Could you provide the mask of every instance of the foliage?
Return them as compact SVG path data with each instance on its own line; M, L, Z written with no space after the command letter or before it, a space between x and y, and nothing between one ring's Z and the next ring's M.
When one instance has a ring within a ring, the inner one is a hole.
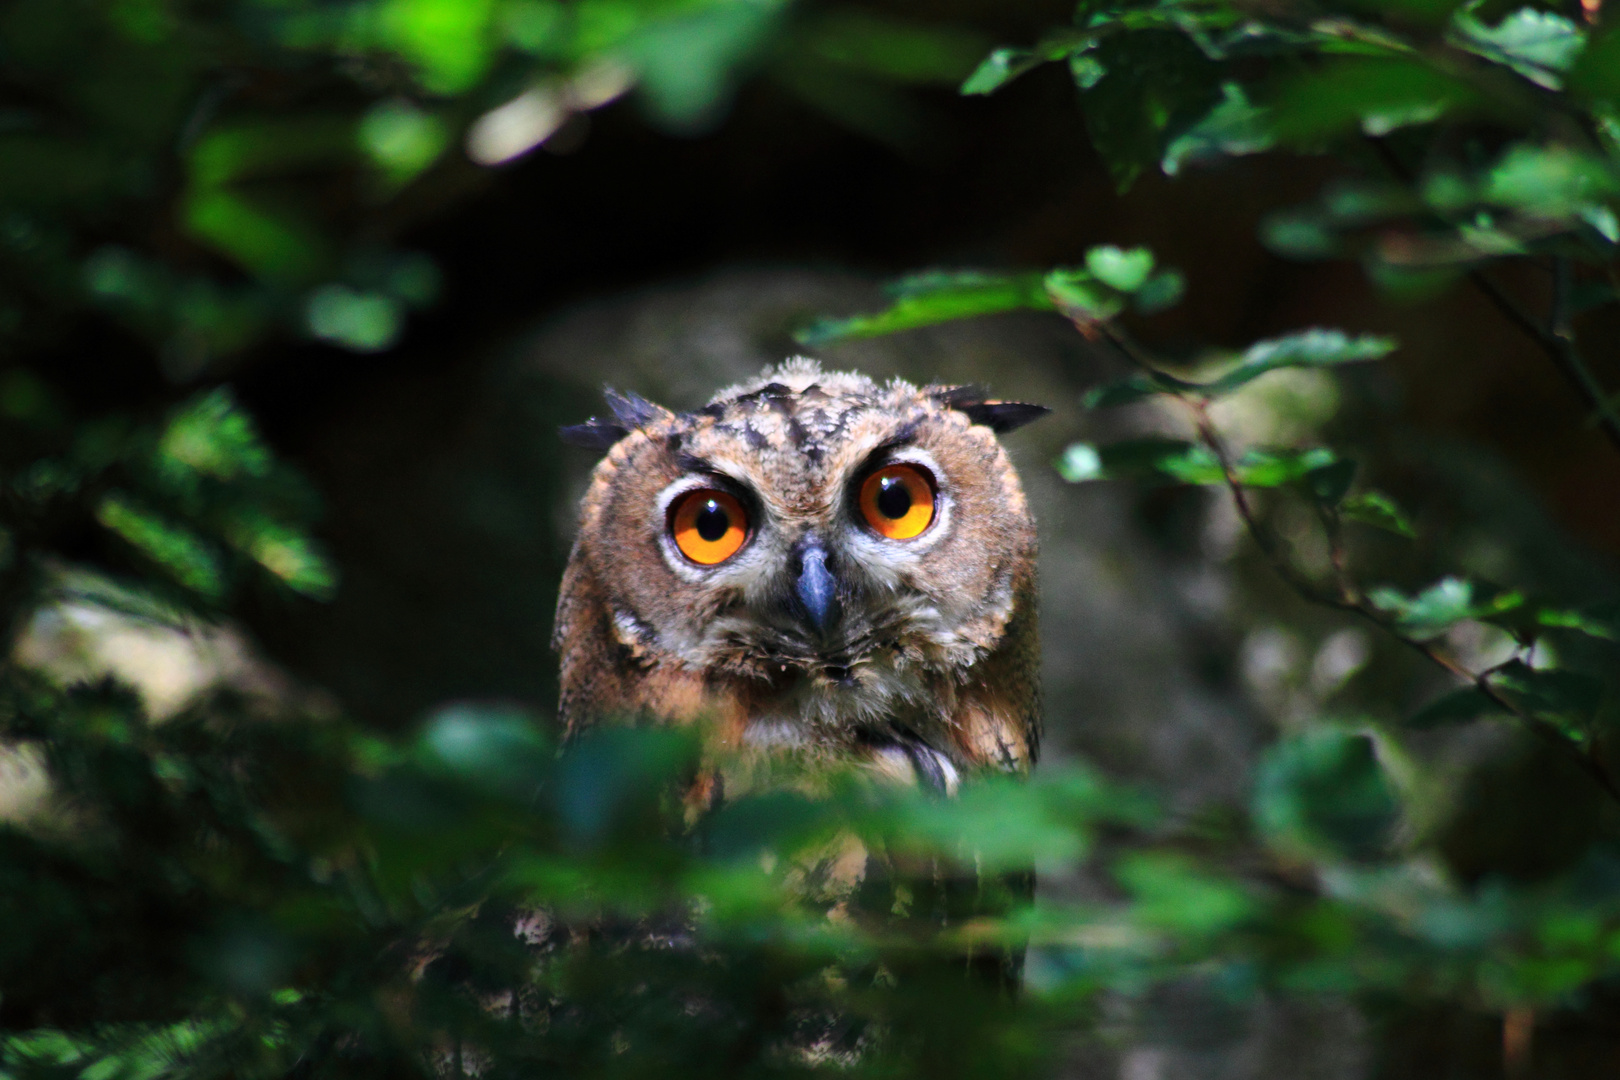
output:
M0 828L0 1072L7 1076L570 1074L846 1073L942 1076L1035 1074L1113 998L1196 977L1234 997L1340 995L1377 1008L1591 1009L1620 972L1619 789L1611 756L1620 618L1600 584L1552 596L1458 572L1435 543L1404 564L1422 571L1384 581L1372 543L1424 542L1423 531L1346 446L1263 446L1221 421L1220 405L1286 373L1401 361L1392 339L1323 328L1168 360L1137 344L1126 324L1174 305L1188 284L1145 249L1098 246L1044 272L936 271L903 279L888 310L816 324L805 341L871 336L1021 308L1058 314L1132 368L1086 401L1177 418L1180 433L1070 446L1055 465L1066 479L1206 487L1232 498L1260 561L1301 595L1437 666L1439 693L1422 705L1388 696L1300 720L1268 749L1237 823L1184 822L1074 764L1046 765L1029 784L980 781L951 802L837 773L808 773L699 813L679 797L707 753L698 740L664 731L607 730L557 752L532 716L450 707L396 743L307 703L219 691L165 717L116 680L64 686L15 661L0 670L0 738L51 776L52 797L36 818ZM17 360L0 373L0 601L10 646L42 606L74 602L193 632L252 596L322 598L341 582L312 536L316 499L273 453L220 377L299 338L366 352L389 349L440 287L438 268L398 239L480 175L628 91L660 129L692 133L718 122L739 80L758 72L842 122L897 145L908 139L901 88L966 78L964 94L990 94L1044 64L1067 66L1092 138L1118 184L1268 153L1330 154L1344 171L1312 204L1273 212L1259 240L1290 259L1353 258L1394 294L1422 299L1451 284L1481 289L1565 376L1618 446L1620 417L1582 357L1575 316L1614 301L1620 179L1620 25L1551 9L1421 1L1260 8L1214 0L1080 4L1074 23L971 65L972 34L854 11L755 1L419 0L18 3L0 15L11 102L0 136L0 340ZM1551 813L1591 820L1577 853L1541 875L1465 871L1447 848L1433 793L1452 779L1419 749L1424 733L1506 720L1542 742L1567 775ZM108 320L145 347L177 390L152 403L62 389L55 371ZM845 908L816 898L809 869L856 840L888 866ZM965 959L1029 945L1025 993L961 977ZM1492 275L1512 261L1546 266L1551 301L1535 313ZM1087 899L1016 903L1018 873L1029 865ZM1506 654L1479 664L1456 646L1471 632L1501 634Z

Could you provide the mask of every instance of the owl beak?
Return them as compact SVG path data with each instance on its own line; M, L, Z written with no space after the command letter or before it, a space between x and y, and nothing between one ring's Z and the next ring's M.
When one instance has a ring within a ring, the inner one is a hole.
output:
M841 618L842 606L838 599L835 579L827 567L827 553L819 543L812 540L800 552L800 570L795 586L795 590L807 620L821 639L826 640Z

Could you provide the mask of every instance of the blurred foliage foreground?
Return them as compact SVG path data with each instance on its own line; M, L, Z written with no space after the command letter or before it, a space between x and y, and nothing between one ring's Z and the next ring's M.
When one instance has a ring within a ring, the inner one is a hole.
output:
M1057 312L1139 371L1091 394L1095 408L1157 407L1181 425L1151 439L1070 447L1059 467L1075 483L1116 477L1225 490L1252 534L1257 556L1307 599L1376 629L1437 670L1443 693L1416 713L1394 697L1298 722L1267 752L1238 821L1178 821L1073 765L1046 765L1030 783L978 782L950 801L836 774L800 779L695 815L678 796L708 753L694 737L664 731L600 731L557 753L529 717L463 707L440 712L406 745L380 741L309 701L220 687L162 714L118 680L73 682L12 661L0 673L0 716L12 771L44 770L51 787L43 808L0 829L0 1074L88 1077L430 1074L700 1075L817 1072L936 1076L1038 1073L1113 1000L1189 980L1232 1002L1279 994L1352 1000L1379 1019L1448 1005L1501 1024L1499 1068L1526 1068L1538 1014L1606 1017L1620 973L1620 792L1611 755L1619 626L1603 581L1547 597L1450 568L1443 543L1388 557L1416 529L1345 450L1256 444L1221 402L1286 369L1322 372L1390 354L1393 340L1313 329L1234 352L1152 356L1118 322L1174 303L1184 283L1144 250L1103 247L1076 265L1031 274L933 273L902 282L891 310L816 326L806 340L881 333L1019 307ZM197 379L291 333L372 351L397 339L408 307L431 300L437 272L389 237L456 186L455 140L486 164L524 153L580 114L634 87L655 121L681 130L711 122L736 78L764 69L856 123L862 114L826 90L852 71L876 85L959 77L960 37L772 3L221 3L195 15L149 0L98 5L16 2L0 13L6 56L0 333L19 362L0 375L4 485L0 610L11 642L50 604L185 626L221 615L247 590L327 595L337 579L308 535L315 503L222 388L145 412L88 410L30 371L94 312L148 343L175 380ZM1454 282L1481 289L1569 380L1599 426L1620 443L1614 402L1584 358L1576 320L1614 301L1620 166L1620 37L1596 4L1570 11L1411 0L1334 10L1166 1L1089 4L1039 43L994 51L963 88L983 94L1045 62L1068 65L1095 143L1122 186L1150 167L1172 175L1221 156L1334 151L1346 174L1314 204L1274 214L1261 240L1292 258L1357 257L1377 280L1419 298ZM1537 739L1566 771L1554 792L1486 791L1508 809L1582 818L1581 847L1544 874L1464 873L1438 840L1453 776L1414 748L1424 730L1504 723ZM854 841L900 868L846 904L819 903L806 869ZM1056 887L1033 906L962 902L954 894L1032 865ZM1030 946L1025 990L1018 994L966 977L963 956ZM1491 276L1503 260L1541 268L1545 286L1531 304ZM1398 583L1362 581L1367 565L1400 567Z

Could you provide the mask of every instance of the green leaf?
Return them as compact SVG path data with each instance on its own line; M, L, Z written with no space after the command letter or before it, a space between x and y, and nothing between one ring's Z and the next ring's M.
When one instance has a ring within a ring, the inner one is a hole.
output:
M1337 61L1281 84L1273 96L1272 134L1282 141L1315 143L1325 137L1359 131L1374 135L1386 134L1399 127L1429 122L1445 115L1479 108L1483 101L1468 84L1415 58L1357 58Z
M1152 276L1135 292L1134 305L1138 312L1145 315L1153 314L1171 307L1179 301L1185 290L1185 280L1182 274L1174 269L1166 269Z
M1503 708L1475 686L1470 685L1447 693L1426 705L1406 721L1409 727L1422 729L1470 721L1487 714L1503 712Z
M1401 509L1387 495L1374 491L1367 491L1345 500L1338 510L1344 519L1384 530L1410 539L1416 537L1416 531Z
M1484 618L1513 610L1524 603L1524 596L1516 591L1495 591L1449 575L1415 596L1409 596L1393 588L1387 587L1370 590L1368 600L1376 607L1394 616L1396 628L1418 640L1426 640L1441 634L1459 622Z
M1104 284L1120 292L1129 293L1135 292L1145 284L1154 268L1154 255L1147 249L1141 247L1124 250L1112 245L1103 245L1089 249L1086 255L1086 265L1091 274Z
M1177 936L1204 937L1235 928L1257 913L1259 907L1239 882L1219 877L1180 854L1163 852L1137 852L1121 858L1114 868L1114 876L1132 897L1131 917L1153 928Z
M128 496L115 492L104 498L97 509L96 517L101 524L136 548L162 568L182 586L209 599L219 599L224 593L225 578L217 552L213 546L185 527L166 520L136 505Z
M1019 76L1045 62L1045 58L1028 49L1001 47L991 52L960 86L960 93L967 95L988 95Z
M1194 385L1156 373L1151 375L1140 375L1094 387L1086 392L1081 399L1086 408L1105 408L1132 404L1152 396L1199 389Z
M1069 317L1090 321L1102 321L1113 317L1123 310L1126 302L1117 292L1097 279L1089 270L1074 268L1058 268L1049 272L1043 280L1045 291L1053 306Z
M1606 25L1590 41L1569 72L1568 85L1571 91L1589 100L1593 99L1620 102L1620 22L1606 18Z
M1156 437L1124 441L1100 447L1085 443L1070 444L1056 465L1061 476L1073 483L1104 479L1131 479L1210 486L1228 482L1215 454L1202 444ZM1320 448L1303 451L1250 450L1232 464L1239 484L1254 487L1276 487L1302 480L1312 471L1333 464L1332 450Z
M1314 328L1283 337L1255 343L1243 353L1237 366L1219 378L1201 388L1204 393L1213 395L1232 391L1269 372L1285 368L1323 367L1380 358L1397 348L1392 338L1369 335L1350 337L1341 331Z
M1280 741L1268 750L1258 770L1254 799L1255 820L1272 844L1307 851L1320 850L1363 858L1377 854L1390 843L1400 810L1393 788L1378 759L1374 742L1367 734L1329 729L1312 731Z
M1620 641L1620 605L1611 604L1596 606L1580 610L1554 609L1541 609L1536 615L1536 622L1543 627L1574 630L1591 637L1612 641Z
M904 278L890 287L898 300L889 309L873 314L822 320L794 334L799 343L810 346L846 339L873 337L966 318L1023 309L1051 310L1053 306L1039 274L1001 275L972 272L936 272Z
M1091 140L1107 164L1119 191L1127 190L1144 168L1157 167L1164 157L1166 143L1204 118L1222 99L1219 69L1195 43L1177 29L1144 29L1105 38L1092 51L1082 54L1088 63L1075 72Z
M263 476L270 470L270 451L261 441L250 416L238 407L230 390L221 388L195 399L184 407L170 420L159 441L157 456L160 471L176 477L189 472L228 481L239 475Z
M314 336L355 352L366 353L386 351L396 343L404 329L404 308L398 299L382 293L356 290L347 285L335 283L323 286L309 295L306 308L306 323Z
M1523 710L1567 728L1579 728L1590 722L1601 701L1604 690L1602 680L1580 672L1561 669L1535 669L1515 659L1489 676L1491 684Z
M1453 42L1488 60L1508 67L1546 89L1558 90L1561 84L1558 75L1571 67L1585 42L1585 33L1568 18L1551 12L1525 7L1511 13L1493 28L1480 23L1466 8L1458 13L1453 22Z
M1328 506L1336 506L1344 499L1355 477L1356 467L1354 461L1340 460L1310 470L1305 477L1307 487L1318 501Z
M1569 147L1557 145L1544 147L1523 143L1511 146L1489 173L1482 194L1486 201L1524 211L1535 216L1554 219L1580 215L1591 207L1594 201L1620 194L1620 174L1604 158Z
M1169 141L1160 164L1165 175L1176 176L1184 166L1227 156L1251 155L1269 150L1275 142L1270 127L1269 110L1251 104L1242 86L1234 82L1226 82L1221 87L1223 98L1205 117Z

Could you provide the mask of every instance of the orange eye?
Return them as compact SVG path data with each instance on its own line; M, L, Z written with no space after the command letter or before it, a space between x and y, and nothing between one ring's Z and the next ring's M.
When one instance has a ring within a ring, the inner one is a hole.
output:
M728 559L742 547L748 535L748 521L746 513L739 501L730 494L712 489L699 489L684 493L678 498L670 515L670 534L679 550L693 562L703 565L716 565Z
M919 467L897 463L878 470L863 482L859 496L859 505L866 523L879 534L890 539L905 540L918 536L928 528L935 516L935 498L933 485L927 473Z

